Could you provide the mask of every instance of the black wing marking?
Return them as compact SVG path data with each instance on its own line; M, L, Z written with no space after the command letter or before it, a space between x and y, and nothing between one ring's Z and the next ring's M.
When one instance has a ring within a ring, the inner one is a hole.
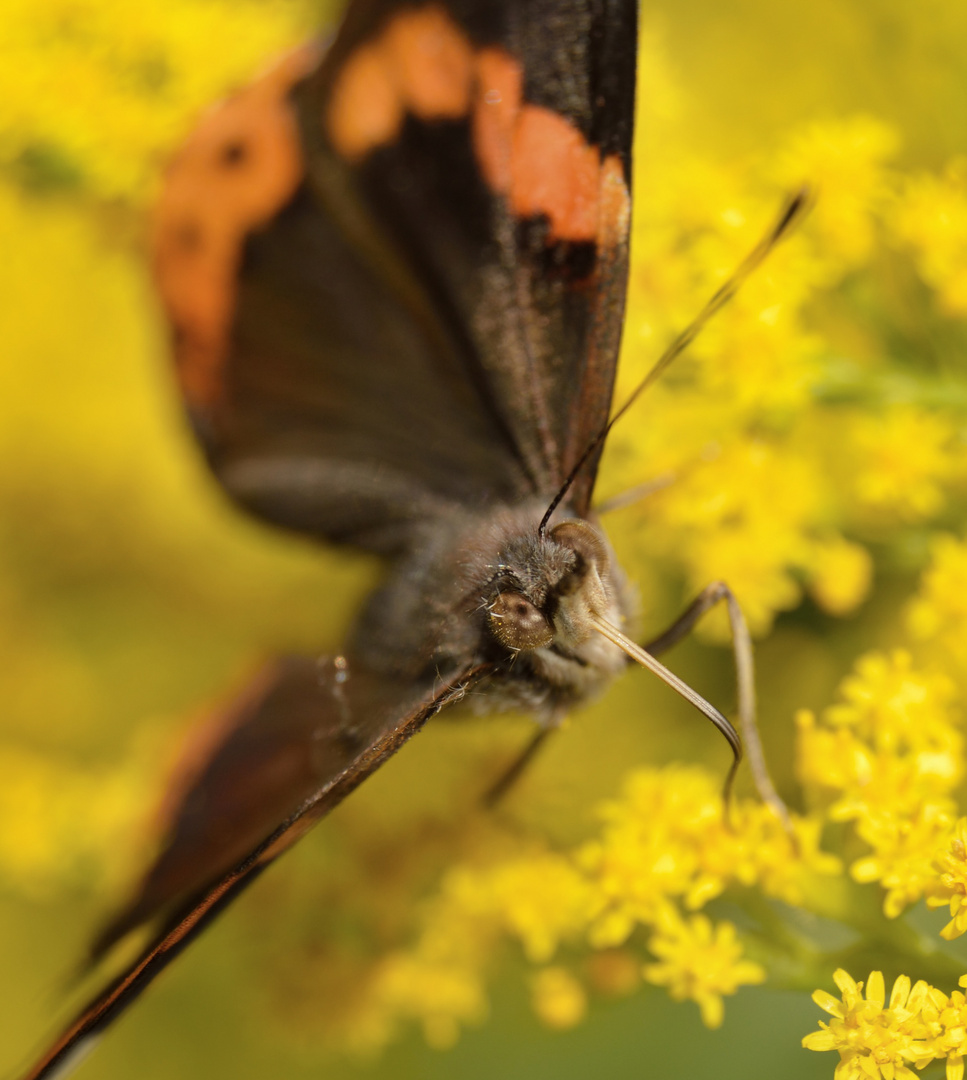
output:
M204 874L208 884L174 911L159 934L135 962L90 1002L23 1080L40 1080L67 1073L92 1046L105 1028L127 1008L147 986L245 887L421 728L430 716L460 698L488 672L484 667L467 668L433 688L418 693L378 677L351 671L346 682L323 681L323 690L315 695L315 703L323 712L324 745L331 748L341 741L343 748L329 766L318 767L315 788L298 802L283 820L248 851L228 871L214 877ZM194 835L199 824L189 795L174 835L174 840L159 862L177 873L180 862L190 867L200 852L209 855L205 838ZM287 661L275 684L261 700L272 704L274 695L306 691L308 672L319 669L316 660ZM172 898L161 876L127 913L129 925L136 910L139 922ZM247 738L242 729L258 721L251 713L246 725L231 734L219 752L232 759ZM244 754L223 770L224 806L238 805L238 794L227 781ZM174 895L183 895L190 873L182 876ZM193 791L198 792L213 773L210 767ZM268 708L263 718L274 716L274 708ZM334 674L347 669L333 666ZM219 793L218 784L207 790ZM243 781L241 772L233 780Z

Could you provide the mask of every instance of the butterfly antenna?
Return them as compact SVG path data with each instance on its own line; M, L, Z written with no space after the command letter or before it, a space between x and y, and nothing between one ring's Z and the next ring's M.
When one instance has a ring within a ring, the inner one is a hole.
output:
M585 449L546 511L539 526L538 535L544 537L551 517L567 494L581 470L592 456L602 445L616 422L625 414L647 387L657 380L677 357L688 348L704 327L735 295L747 279L761 264L774 247L800 222L812 204L812 193L808 187L803 187L786 201L776 222L746 257L726 282L718 289L698 315L672 342L618 410Z

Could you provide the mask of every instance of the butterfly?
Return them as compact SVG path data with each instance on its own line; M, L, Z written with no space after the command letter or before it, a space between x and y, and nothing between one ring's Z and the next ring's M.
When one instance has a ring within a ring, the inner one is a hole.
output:
M261 872L404 744L431 716L471 695L478 707L528 710L539 722L533 740L491 793L503 792L570 708L603 690L631 658L650 667L714 721L739 757L741 741L728 720L653 658L680 639L713 603L726 601L738 640L740 714L751 733L752 653L739 608L725 585L711 585L667 632L641 648L623 633L629 598L590 501L609 423L628 272L638 0L352 0L329 49L304 46L207 115L170 167L154 226L154 263L186 411L213 475L236 504L279 527L384 555L387 571L340 656L289 656L267 666L218 719L206 748L183 769L168 840L131 900L94 941L92 961L141 924L155 924L155 937L136 960L89 1003L28 1074L31 1080L65 1074L168 963ZM638 389L657 376L797 215L796 203Z

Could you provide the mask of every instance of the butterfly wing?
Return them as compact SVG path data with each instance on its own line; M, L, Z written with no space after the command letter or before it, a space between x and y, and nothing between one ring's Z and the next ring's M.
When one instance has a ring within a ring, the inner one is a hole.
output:
M235 707L216 749L199 767L180 805L166 849L148 875L136 900L101 936L101 950L133 926L165 909L168 913L163 928L138 959L86 1006L25 1080L58 1076L93 1045L99 1035L141 992L264 868L294 843L402 745L437 711L461 697L484 675L483 669L468 669L433 687L416 688L355 670L341 658L291 658L268 670Z
M266 666L227 707L213 714L191 737L166 792L163 816L168 821L164 846L142 882L138 895L101 933L91 949L95 961L123 935L219 877L237 863L324 782L346 769L362 747L380 736L388 712L391 724L400 707L407 712L406 699L419 700L423 691L367 674L361 684L358 671L343 657L298 657L284 658Z
M217 476L236 499L268 519L311 533L391 552L406 545L412 525L449 505L553 494L608 416L619 337L626 279L636 0L536 0L519 4L470 1L422 4L358 0L324 59L302 51L211 116L173 167L156 230L157 273L173 326L181 384L196 427ZM572 493L576 510L587 509L595 463L591 463Z
M213 470L232 497L269 520L316 535L393 553L414 542L414 524L458 506L553 494L608 417L623 312L627 258L637 0L434 0L354 0L330 52L302 49L208 117L172 168L155 227L155 260L186 403ZM347 681L334 666L303 659L282 663L232 711L212 752L202 756L178 800L167 845L130 907L101 935L99 950L148 917L164 915L164 927L142 956L88 1006L29 1075L34 1080L64 1071L182 948L267 865L353 789L435 713L487 674L469 662L438 685L414 685L350 667ZM589 504L596 459L576 482L569 501L580 514Z

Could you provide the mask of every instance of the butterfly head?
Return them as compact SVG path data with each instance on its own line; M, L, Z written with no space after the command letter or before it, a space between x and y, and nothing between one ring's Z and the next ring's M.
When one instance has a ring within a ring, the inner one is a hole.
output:
M550 649L578 659L591 638L596 637L592 621L595 616L620 620L622 606L615 580L608 545L599 531L587 521L574 519L560 522L542 536L523 538L501 563L502 576L494 582L495 591L486 604L489 631L500 644L514 652Z

